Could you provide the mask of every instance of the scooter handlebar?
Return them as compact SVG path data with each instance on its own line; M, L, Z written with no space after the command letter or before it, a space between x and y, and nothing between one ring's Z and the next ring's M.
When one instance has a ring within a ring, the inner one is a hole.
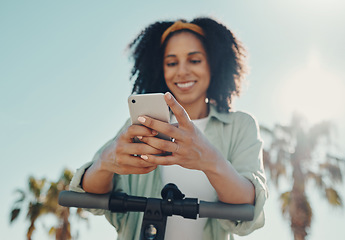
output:
M209 218L226 219L236 221L249 221L253 220L254 214L254 206L249 204L230 204L219 202L212 202L200 201L199 206L199 217L202 218Z
M58 202L61 206L69 207L86 208L100 209L109 210L109 204L110 194L98 194L84 193L69 191L61 191L59 195Z
M249 204L228 204L220 202L211 202L201 201L198 205L198 213L200 218L209 218L226 219L234 221L249 221L253 219L254 215L254 206ZM109 205L111 198L111 194L99 194L83 193L68 191L62 191L59 195L58 203L63 206L68 207L87 208L98 209L111 210ZM125 209L125 211L144 211L144 206L145 202L141 199L139 204L134 204L138 207L135 207L130 203L124 205L124 203L118 204L119 205L117 209ZM133 202L137 197L132 197L125 194L128 198L128 200Z

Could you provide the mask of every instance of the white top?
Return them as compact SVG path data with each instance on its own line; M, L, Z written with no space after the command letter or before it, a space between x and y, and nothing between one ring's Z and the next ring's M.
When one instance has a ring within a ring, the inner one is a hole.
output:
M172 183L176 184L183 194L188 198L198 198L199 200L210 201L216 201L216 192L205 175L202 171L186 169L177 165L171 166L159 166L161 169L161 173L163 184ZM178 216L168 217L165 239L168 240L174 240L178 239L181 240L185 239L192 240L198 240L202 239L203 229L207 220L206 218L188 219ZM208 119L209 117L192 121L197 126L200 131L204 132ZM176 123L176 119L173 115L170 123Z

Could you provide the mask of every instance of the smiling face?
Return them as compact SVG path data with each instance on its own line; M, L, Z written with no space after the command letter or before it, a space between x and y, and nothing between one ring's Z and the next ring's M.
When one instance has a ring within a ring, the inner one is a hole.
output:
M202 43L194 34L187 32L180 32L172 36L168 41L165 50L163 63L165 80L168 87L178 101L187 111L193 120L190 111L193 109L207 110L207 105L204 100L207 96L207 92L210 82L210 69L207 58L207 55ZM201 118L197 113L195 118Z

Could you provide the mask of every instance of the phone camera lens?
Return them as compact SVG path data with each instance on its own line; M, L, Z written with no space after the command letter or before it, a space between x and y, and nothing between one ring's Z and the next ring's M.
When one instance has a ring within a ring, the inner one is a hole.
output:
M133 99L132 98L132 103L136 103L137 102Z

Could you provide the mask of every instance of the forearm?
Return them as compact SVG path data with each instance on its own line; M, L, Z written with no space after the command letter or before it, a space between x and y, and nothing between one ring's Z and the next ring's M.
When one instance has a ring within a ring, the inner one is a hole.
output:
M250 204L254 204L255 196L255 189L252 183L247 179L239 174L233 167L229 161L218 155L217 159L204 171L210 182L216 191L218 196L218 199L223 202L237 204L242 204L246 203Z
M111 191L113 187L113 173L101 168L99 162L94 162L86 171L83 178L82 182L82 186L85 191L90 193L101 194L107 193Z

